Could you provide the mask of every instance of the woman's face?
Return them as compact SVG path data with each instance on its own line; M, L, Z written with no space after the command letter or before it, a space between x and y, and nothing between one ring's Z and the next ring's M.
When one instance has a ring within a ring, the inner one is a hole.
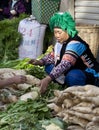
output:
M61 43L62 43L68 39L69 37L68 33L66 33L66 31L61 30L63 29L58 28L54 28L54 35L58 42L59 41Z

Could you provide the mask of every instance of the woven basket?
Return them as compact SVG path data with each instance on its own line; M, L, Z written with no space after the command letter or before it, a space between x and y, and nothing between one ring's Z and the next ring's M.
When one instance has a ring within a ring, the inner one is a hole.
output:
M77 25L76 28L78 31L79 32L78 35L84 40L88 43L91 50L95 57L97 57L99 48L99 26L87 25Z
M61 0L32 0L32 15L34 15L37 20L41 23L46 24L50 23L49 22L50 17L56 12L59 11L60 4Z

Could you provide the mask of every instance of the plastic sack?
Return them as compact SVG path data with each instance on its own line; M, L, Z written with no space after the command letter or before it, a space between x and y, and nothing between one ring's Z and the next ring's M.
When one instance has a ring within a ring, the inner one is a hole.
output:
M28 18L21 20L18 27L18 32L22 34L22 40L19 47L19 57L20 59L27 58L36 58L42 54L43 50L43 42L45 33L46 25L42 24L40 24L37 20L33 20Z

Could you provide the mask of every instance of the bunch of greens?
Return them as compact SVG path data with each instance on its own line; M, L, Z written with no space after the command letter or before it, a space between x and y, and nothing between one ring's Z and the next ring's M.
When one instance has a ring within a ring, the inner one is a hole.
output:
M3 59L5 59L5 60L3 60L3 62L2 61L0 62L0 68L14 68L14 69L25 69L26 70L30 69L30 68L34 67L34 66L27 63L29 62L30 58L24 58L24 59L8 59L7 61L4 57ZM52 45L48 47L48 48L44 54L42 54L37 58L38 60L45 56L46 54L50 53L52 50L53 49L53 46ZM13 51L8 53L12 53ZM13 56L13 54L11 54ZM38 68L38 65L37 68ZM4 62L4 61L6 61ZM1 57L2 57L2 56ZM16 57L16 56L15 56ZM1 59L2 59L2 58ZM36 67L35 67L36 68ZM41 67L42 68L42 67Z
M0 114L0 130L19 130L17 129L24 130L41 130L41 129L43 130L40 125L36 125L38 124L40 120L48 119L51 118L51 114L49 110L45 101L40 99L38 100L34 100L36 101L30 100L26 101L28 102L21 101L19 100L18 102L10 104L7 109L6 111L1 111Z
M61 129L62 127L62 130L66 129L68 125L60 119L56 117L54 119L53 117L48 107L47 108L47 104L44 99L43 97L42 99L36 100L34 101L29 99L27 102L21 101L19 99L19 101L15 103L11 103L7 108L5 111L1 111L0 114L0 130L45 130L45 128L43 128L43 125L47 125L46 126L52 123L53 123L60 127Z
M0 56L1 62L5 62L9 60L13 60L18 58L18 49L20 42L21 38L21 34L19 33L18 32L18 27L20 20L21 20L26 17L28 16L25 14L21 14L19 18L14 18L10 20L11 19L7 19L0 21Z
M20 69L28 69L33 67L33 65L28 64L28 61L31 59L27 58L23 58L25 59L20 60L22 59L9 60L5 62L0 62L0 68L7 68Z

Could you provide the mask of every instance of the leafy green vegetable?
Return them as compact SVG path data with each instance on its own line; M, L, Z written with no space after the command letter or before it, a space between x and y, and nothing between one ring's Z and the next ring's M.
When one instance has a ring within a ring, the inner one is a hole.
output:
M61 119L57 117L49 119L45 120L47 119L43 120L42 120L39 122L43 125L41 126L45 125L43 126L48 126L53 123L54 124L60 128L62 129L60 130L66 130L66 129L68 126L68 124Z
M0 62L0 68L9 68L18 69L16 70L21 69L28 69L33 67L33 65L28 64L28 61L31 59L27 58L23 58L25 59L20 60L22 59L9 60L5 62Z
M22 130L27 130L27 128L31 130L35 128L35 130L36 130L36 124L40 122L38 121L45 119L49 119L51 116L51 114L47 106L46 102L43 101L45 100L37 100L35 101L31 100L26 101L28 102L20 101L19 101L15 103L10 104L7 109L8 110L0 112L0 130L3 130L1 129L6 128L6 130L11 130L11 129L15 130L17 128L23 127ZM39 130L38 128L37 130Z
M5 62L9 60L13 60L18 58L18 49L20 42L20 41L22 37L20 33L19 34L18 29L19 21L28 16L26 14L22 14L22 16L21 14L19 18L10 19L12 20L7 19L0 21L0 56L1 62Z

